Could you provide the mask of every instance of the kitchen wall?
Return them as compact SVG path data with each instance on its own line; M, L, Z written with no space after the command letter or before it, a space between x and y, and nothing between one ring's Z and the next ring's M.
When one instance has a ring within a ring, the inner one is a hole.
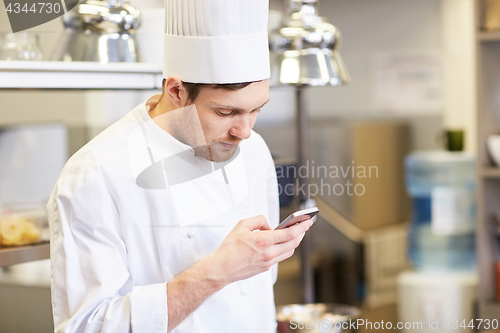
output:
M311 112L315 115L334 115L345 114L350 115L371 112L375 111L372 96L372 73L371 62L376 54L397 51L424 51L428 50L439 51L441 46L440 35L440 1L430 0L324 0L319 2L319 14L339 28L343 36L343 43L340 51L353 81L346 87L328 87L315 89L311 94ZM270 0L274 8L279 8L282 0Z
M31 125L14 126L0 131L0 203L31 203L39 205L43 208L59 176L60 171L66 162L67 158L67 132L66 127L60 124L42 125Z

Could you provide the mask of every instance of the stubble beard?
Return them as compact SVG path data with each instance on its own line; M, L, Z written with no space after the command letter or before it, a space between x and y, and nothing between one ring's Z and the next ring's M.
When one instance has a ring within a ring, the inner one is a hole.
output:
M225 162L231 159L234 155L237 149L237 147L230 149L223 147L219 142L234 143L238 143L243 140L233 136L217 141L208 141L205 135L206 130L200 120L196 109L174 115L171 116L172 125L171 129L175 137L184 144L191 146L194 150L196 156L199 156L208 161L217 162Z
M225 162L231 159L234 155L236 151L237 147L231 149L227 149L220 146L219 142L212 142L208 145L200 146L194 148L196 155L201 157L209 161L221 163L219 162Z
M226 162L232 158L236 151L237 147L231 149L223 148L219 142L236 143L240 142L241 140L234 137L219 141L209 142L208 145L203 130L191 130L199 127L193 125L193 119L187 119L187 117L182 117L177 120L172 128L175 137L179 139L183 143L192 147L196 156L199 156L208 161L217 162Z

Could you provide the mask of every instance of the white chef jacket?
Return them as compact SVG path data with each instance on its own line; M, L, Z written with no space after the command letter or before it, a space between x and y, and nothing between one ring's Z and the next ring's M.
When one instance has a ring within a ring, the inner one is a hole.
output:
M201 177L172 186L168 185L168 177L164 188L154 189L137 186L138 176L155 162L163 163L168 157L191 148L173 138L150 119L145 102L141 103L124 117L101 133L71 157L65 166L47 204L51 232L52 304L56 332L166 332L168 320L166 283L214 250L241 219L263 214L273 229L278 224L279 210L275 169L269 150L260 135L252 131L251 137L241 142L239 156L225 167L227 182L219 169ZM231 332L276 333L276 323L273 287L277 274L277 264L272 269L245 280L234 282L211 296L180 324L174 329L176 333ZM189 157L195 163L210 163L193 154ZM156 168L159 176L168 168Z

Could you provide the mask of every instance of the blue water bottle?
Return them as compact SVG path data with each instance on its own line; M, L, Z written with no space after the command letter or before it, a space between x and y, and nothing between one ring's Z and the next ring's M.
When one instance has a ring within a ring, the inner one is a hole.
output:
M416 152L409 155L405 161L407 190L412 200L412 216L409 237L409 259L417 269L424 271L472 271L476 265L475 242L475 229L476 207L475 197L476 189L475 156L465 152L435 151L428 152Z

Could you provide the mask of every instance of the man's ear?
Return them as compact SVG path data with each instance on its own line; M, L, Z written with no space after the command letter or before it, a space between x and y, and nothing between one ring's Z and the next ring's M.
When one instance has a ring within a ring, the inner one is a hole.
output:
M169 98L172 104L178 108L184 107L187 103L188 96L185 88L182 81L177 77L168 77L165 82L163 89L163 95Z

